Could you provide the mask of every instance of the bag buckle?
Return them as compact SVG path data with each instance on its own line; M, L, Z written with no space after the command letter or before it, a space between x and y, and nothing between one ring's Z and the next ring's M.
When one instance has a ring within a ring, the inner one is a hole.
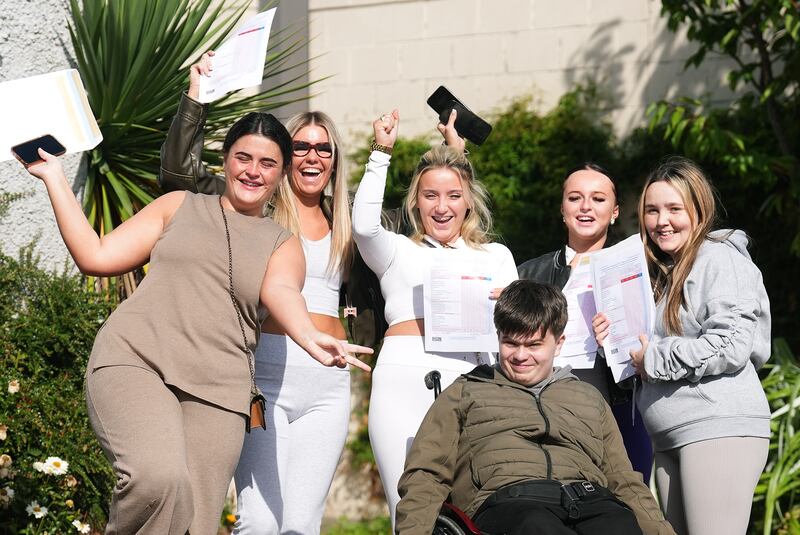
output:
M563 484L561 488L562 492L562 505L568 513L570 519L575 520L581 516L577 504L582 498L596 491L596 489L592 483L588 481L579 481L577 482Z

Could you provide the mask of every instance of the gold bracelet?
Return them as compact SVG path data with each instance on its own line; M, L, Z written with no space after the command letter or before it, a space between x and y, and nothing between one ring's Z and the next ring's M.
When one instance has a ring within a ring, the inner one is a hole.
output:
M371 150L374 151L378 151L390 155L392 154L393 147L378 144L375 140L373 140L371 146Z

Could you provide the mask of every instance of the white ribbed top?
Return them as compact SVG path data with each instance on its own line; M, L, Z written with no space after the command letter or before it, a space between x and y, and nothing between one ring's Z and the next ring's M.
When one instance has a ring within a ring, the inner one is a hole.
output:
M331 240L331 235L329 231L321 240L313 241L301 236L301 242L306 258L306 276L302 294L306 301L309 312L338 317L339 299L339 293L342 275L340 270L332 274L327 271L330 254Z

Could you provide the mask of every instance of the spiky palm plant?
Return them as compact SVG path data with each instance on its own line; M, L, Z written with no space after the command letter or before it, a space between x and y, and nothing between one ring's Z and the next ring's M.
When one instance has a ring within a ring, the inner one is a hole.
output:
M217 47L239 21L251 0L218 1L202 0L70 0L70 35L80 73L88 94L89 101L103 135L103 141L85 156L87 174L82 205L90 222L101 236L108 233L160 194L156 181L159 168L159 150L178 104L179 96L188 86L188 66L205 50ZM248 96L235 92L211 106L206 124L208 144L217 141L234 120L249 111L270 109L304 98L296 93L307 86L302 73L263 92ZM265 81L304 65L305 60L293 63L290 55L307 43L300 27L273 31L264 71ZM129 274L111 283L121 284L122 293L129 294L135 287L135 278ZM208 150L203 159L212 164L220 164L220 155ZM101 281L100 287L108 287L108 281Z

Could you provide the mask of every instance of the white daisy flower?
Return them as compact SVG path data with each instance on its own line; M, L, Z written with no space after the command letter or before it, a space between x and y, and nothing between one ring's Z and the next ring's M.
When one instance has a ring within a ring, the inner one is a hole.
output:
M46 473L45 464L41 462L37 461L36 460L33 464L34 471L35 470L39 472Z
M45 506L42 506L35 500L26 507L26 511L29 516L33 516L37 519L43 518L47 514L48 510Z
M86 523L82 523L81 521L76 519L72 523L72 524L76 529L79 533L86 534L90 533L91 529L90 525Z
M4 424L0 424L0 440L6 440L7 436L8 427Z
M20 384L18 380L15 379L8 382L8 393L13 394L18 392L20 388Z
M13 462L11 457L7 454L4 454L0 455L0 468L10 467L11 466Z
M45 460L44 467L44 472L48 474L55 475L63 475L67 473L69 465L69 463L63 460L58 457L49 457Z

